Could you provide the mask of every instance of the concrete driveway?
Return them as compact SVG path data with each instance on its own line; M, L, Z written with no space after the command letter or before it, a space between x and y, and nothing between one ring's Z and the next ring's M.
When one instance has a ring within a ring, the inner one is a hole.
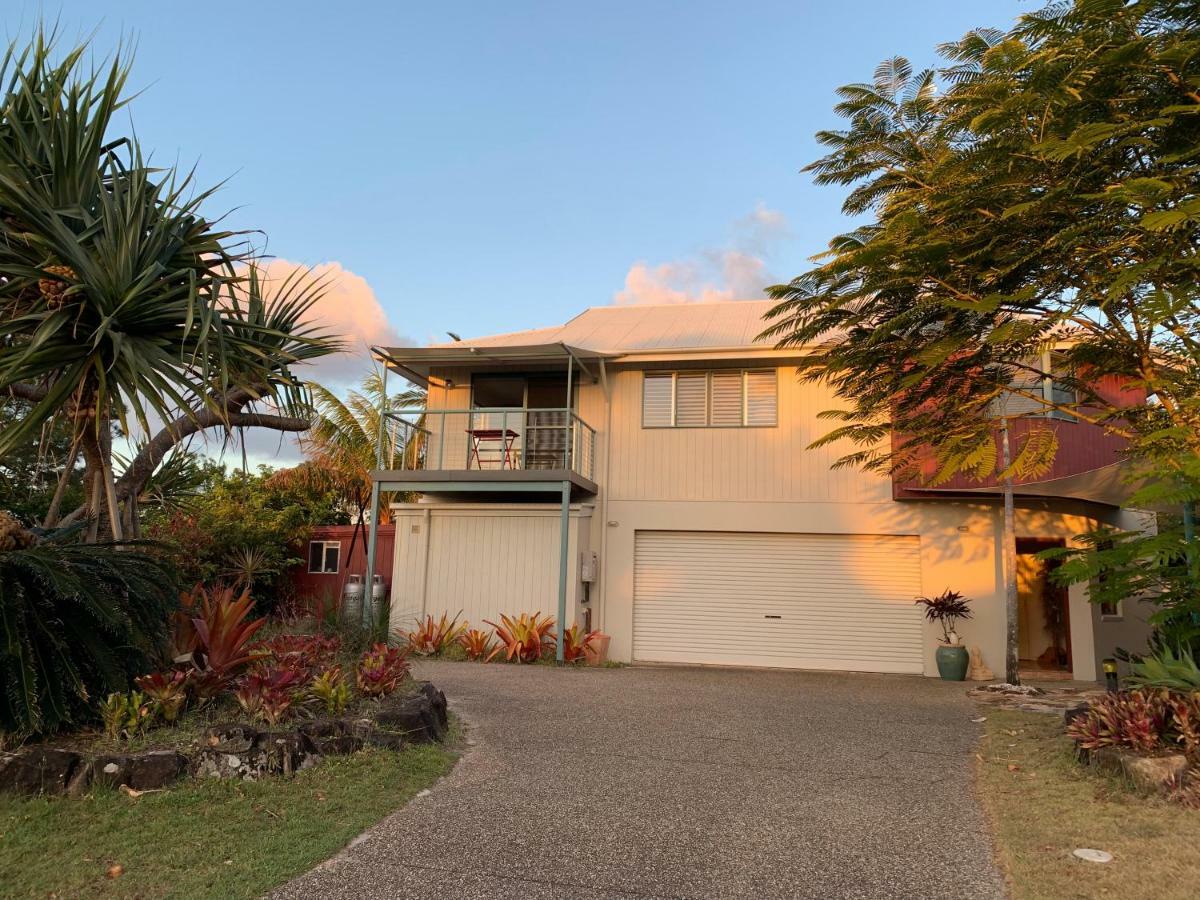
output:
M914 677L684 668L578 670L457 663L421 663L417 674L444 689L455 712L468 722L472 745L451 776L367 833L338 857L279 890L279 898L629 897L996 898L1004 893L972 786L972 756L979 731L962 686Z

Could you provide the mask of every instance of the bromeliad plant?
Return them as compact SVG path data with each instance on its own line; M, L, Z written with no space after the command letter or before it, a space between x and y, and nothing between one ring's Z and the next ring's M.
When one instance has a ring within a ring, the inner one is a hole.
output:
M491 635L478 629L468 629L458 637L458 643L464 650L468 659L474 661L487 658L493 649L493 640Z
M365 696L377 699L393 692L409 673L409 666L403 649L389 647L382 643L377 643L363 654L356 668L356 683L360 692Z
M515 660L519 663L537 662L546 650L554 646L555 640L553 633L555 621L552 617L545 617L539 612L531 615L524 613L515 618L501 613L501 625L486 619L487 624L492 625L501 645L492 651L487 658L488 662L503 652L509 661Z
M250 716L261 719L269 725L274 726L288 715L298 692L304 684L304 678L296 670L275 669L248 674L241 681L235 695L238 705Z
M593 646L600 633L597 629L584 633L578 624L574 624L571 628L564 631L563 636L563 661L570 663L578 661L584 658Z
M431 614L422 619L416 619L416 628L404 634L408 642L408 651L423 656L429 656L442 653L452 644L456 642L462 634L468 630L469 623L465 621L459 622L461 611L451 620L444 612L437 621Z
M1161 748L1170 728L1172 713L1169 694L1164 691L1135 691L1107 694L1090 704L1087 713L1078 717L1068 725L1067 734L1083 749L1092 750L1108 747L1124 747L1138 752L1149 753Z
M199 674L195 681L197 696L202 700L209 699L227 688L234 678L264 654L251 646L252 637L267 623L265 618L249 619L254 603L248 592L235 599L232 588L215 589L212 593L197 585L193 593L198 595L199 601L192 604L200 613L192 619L195 635L196 649L192 652L191 659Z
M154 715L168 724L174 724L186 701L191 679L190 672L177 670L169 673L155 672L135 679L136 686L152 701Z
M139 691L132 691L127 694L114 692L108 695L100 708L101 716L107 736L115 740L123 737L128 738L141 733L151 722L153 715L153 708L147 697Z
M1162 646L1154 652L1130 663L1130 674L1125 681L1132 687L1147 689L1164 689L1176 692L1189 693L1200 691L1200 667L1191 651L1183 647L1177 653L1168 646Z
M345 679L341 666L338 665L324 671L315 678L310 687L310 694L322 704L329 715L340 715L350 702L350 689Z
M969 602L961 593L947 589L942 594L932 597L920 597L914 602L925 607L924 613L927 620L939 623L943 633L942 642L950 646L957 646L960 641L955 629L958 620L970 620L973 614L969 606Z
M292 670L307 676L314 671L321 671L333 665L341 648L341 641L336 635L327 637L320 635L283 633L255 644L253 650L261 655L254 665L260 667Z

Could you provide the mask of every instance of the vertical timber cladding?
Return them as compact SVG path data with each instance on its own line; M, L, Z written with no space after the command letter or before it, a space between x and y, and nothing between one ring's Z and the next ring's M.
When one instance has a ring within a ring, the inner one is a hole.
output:
M633 660L638 661L738 665L922 674L924 654L922 613L913 601L921 592L919 537L899 536L674 531L638 531L635 536Z

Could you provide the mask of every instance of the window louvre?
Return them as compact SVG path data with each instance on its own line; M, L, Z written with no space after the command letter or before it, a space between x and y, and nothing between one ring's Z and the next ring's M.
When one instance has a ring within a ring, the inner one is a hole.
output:
M717 426L739 426L744 424L743 391L743 372L712 372L711 377L711 412L709 425Z
M708 372L648 373L643 376L643 428L681 427L773 427L777 425L778 388L776 369L764 370L720 370Z
M764 371L753 371L745 373L746 391L746 424L750 426L775 426L777 422L777 377L774 369Z
M707 425L708 401L708 373L681 373L676 376L675 426L680 427L693 427Z
M645 374L643 385L643 427L670 427L673 423L673 408L674 374Z

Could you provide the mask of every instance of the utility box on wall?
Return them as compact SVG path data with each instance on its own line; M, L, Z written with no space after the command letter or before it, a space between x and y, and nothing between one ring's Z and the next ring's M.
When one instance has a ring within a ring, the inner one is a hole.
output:
M583 551L580 555L580 561L579 570L581 582L589 584L596 582L599 576L599 564L597 552L589 551Z

